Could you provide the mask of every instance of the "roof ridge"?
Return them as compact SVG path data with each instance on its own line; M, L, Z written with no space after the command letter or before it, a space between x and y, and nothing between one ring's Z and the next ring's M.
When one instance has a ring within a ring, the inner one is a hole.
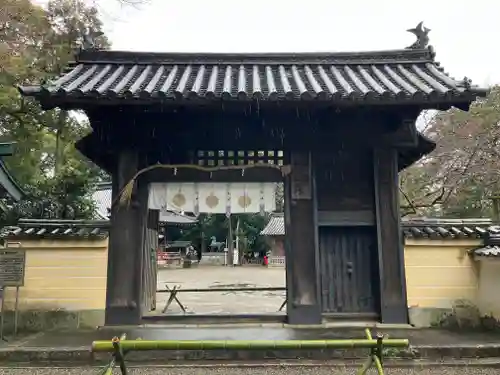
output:
M77 227L79 226L86 227L84 226L101 227L107 227L110 225L109 221L101 220L88 220L54 219L19 219L16 227L20 227L39 226L41 227L46 226L58 226L62 227L67 226Z
M493 224L493 220L486 218L482 218L460 219L450 219L428 218L402 219L402 220L402 224L408 226L410 225L415 226L428 226L451 225L489 225Z
M157 64L174 63L183 64L224 63L237 62L270 64L288 61L292 63L295 59L302 64L309 61L326 62L333 60L345 61L346 63L355 62L371 64L377 61L384 62L397 61L434 62L435 53L431 47L421 49L403 49L368 51L353 51L331 52L320 51L316 52L243 52L239 53L229 52L156 52L109 50L82 50L76 55L74 63L93 62L98 64L115 63L128 63L132 64L153 63Z

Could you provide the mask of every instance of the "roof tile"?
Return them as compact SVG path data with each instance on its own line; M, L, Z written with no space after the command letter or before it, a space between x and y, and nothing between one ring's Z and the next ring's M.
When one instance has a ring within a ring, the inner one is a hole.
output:
M72 220L25 220L21 219L17 226L8 226L1 229L0 237L8 240L13 239L78 239L96 240L109 238L109 221L94 221Z
M273 213L268 223L264 229L260 232L261 235L274 236L281 236L285 234L284 219L284 217L282 213Z
M475 256L486 257L500 257L500 246L496 245L488 245L474 250L473 253Z
M68 72L49 84L35 89L31 87L20 87L21 92L28 95L70 96L74 98L94 98L103 97L125 99L137 98L163 100L170 99L279 100L327 100L340 101L363 100L388 101L423 100L433 98L473 97L485 94L485 90L470 86L448 76L433 59L433 53L426 49L356 53L304 54L243 54L239 55L209 54L151 54L111 51L84 51L70 68Z

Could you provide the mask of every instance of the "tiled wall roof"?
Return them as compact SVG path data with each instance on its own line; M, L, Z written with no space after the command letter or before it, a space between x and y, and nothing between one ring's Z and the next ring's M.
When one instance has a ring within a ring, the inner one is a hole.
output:
M488 219L467 219L463 220L457 219L441 219L419 218L417 219L403 219L402 227L405 238L420 239L467 239L484 238L489 235L493 235L500 234L500 226L495 225ZM284 235L285 231L283 214L273 214L267 225L261 232L262 235L275 236Z
M285 234L284 219L284 217L282 213L273 213L268 223L264 229L260 232L261 235L274 236L281 236Z
M500 246L496 245L488 245L474 250L473 253L475 256L484 257L500 257Z
M4 227L1 231L1 237L8 240L17 239L96 239L104 239L108 237L109 233L109 221L94 221L72 220L20 220L17 226Z
M112 198L111 183L104 183L99 185L97 189L93 195L93 199L95 203L97 213L100 219L105 220L109 220ZM169 224L174 224L185 225L194 224L198 221L195 217L183 214L170 211L165 212L160 212L160 221Z
M475 257L479 257L481 258L485 257L489 258L493 257L494 258L500 258L500 234L493 234L488 236L484 239L484 243L482 247L471 250L471 252Z
M403 220L403 231L406 238L452 239L463 239L484 238L490 235L495 235L500 233L500 226L494 225L490 219L442 219L422 218L420 219L415 219Z

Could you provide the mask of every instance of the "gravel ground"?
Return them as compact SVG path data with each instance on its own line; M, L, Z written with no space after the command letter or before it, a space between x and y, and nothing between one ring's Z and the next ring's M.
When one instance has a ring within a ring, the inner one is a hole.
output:
M190 314L221 314L225 313L240 314L255 314L276 313L286 297L286 291L234 292L182 293L182 289L241 288L270 287L285 287L285 268L268 268L256 266L231 267L215 266L202 266L189 269L160 269L158 273L158 280L157 289L161 290L165 289L165 284L172 288L176 285L181 286L181 292L177 295L181 302ZM157 293L157 304L159 308L158 314L163 308L169 297L169 293ZM179 314L183 312L174 300L166 314ZM283 313L287 310L285 306Z
M130 375L158 375L162 374L175 375L315 375L356 374L357 369L353 368L307 367L237 368L155 368L130 369ZM424 368L418 369L414 368L404 369L386 369L385 373L391 375L425 375L429 374L440 375L499 375L499 369L468 367L440 367L438 368ZM94 368L50 369L51 368L41 369L32 368L22 369L0 369L0 375L98 375L98 369ZM377 374L372 369L368 374ZM114 372L119 375L119 370Z

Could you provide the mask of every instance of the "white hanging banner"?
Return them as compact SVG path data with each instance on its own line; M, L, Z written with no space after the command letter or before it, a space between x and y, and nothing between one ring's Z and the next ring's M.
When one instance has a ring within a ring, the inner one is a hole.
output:
M231 213L244 213L271 212L275 210L275 191L276 187L275 184L269 183L234 183L230 185Z
M262 183L261 186L262 191L261 196L261 204L264 208L264 212L274 212L276 209L276 196L277 184L275 183Z
M167 209L167 185L162 183L152 183L149 185L148 204L148 208L157 210L166 211Z
M194 183L179 183L177 184L167 184L167 209L173 211L194 212L195 192Z
M164 211L170 210L180 212L182 211L187 212L195 212L195 192L194 183L171 184L159 183L151 183L149 189L148 207Z
M227 194L228 196L227 184L223 183L198 183L198 195L199 213L226 213L227 209Z
M229 214L246 213L271 212L275 210L275 199L276 183L196 183L151 183L149 189L149 196L148 207L151 209L180 211L198 213L222 213Z
M240 213L255 212L261 212L260 203L260 194L261 190L260 188L260 184L244 183L235 183L231 185L230 198L230 202L231 212L236 214Z

